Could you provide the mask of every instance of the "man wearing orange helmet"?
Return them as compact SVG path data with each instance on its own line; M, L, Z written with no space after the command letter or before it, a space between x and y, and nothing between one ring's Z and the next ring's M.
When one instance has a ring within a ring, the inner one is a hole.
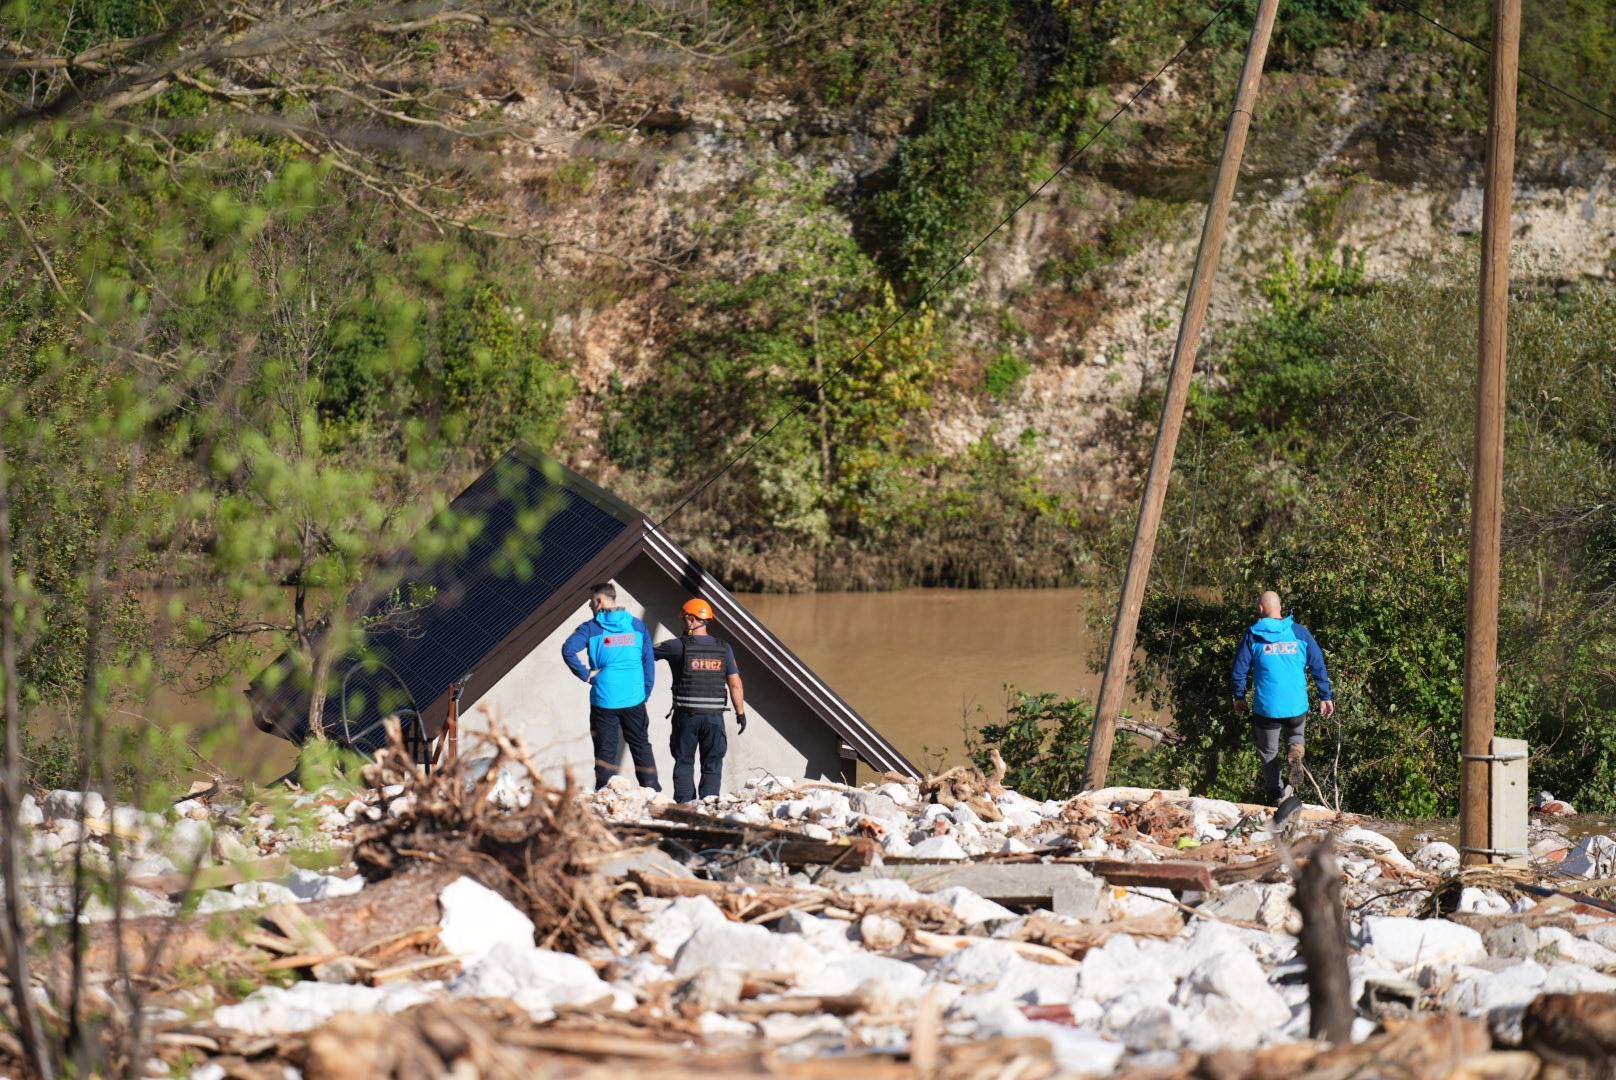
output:
M673 776L675 801L684 802L720 794L723 759L728 748L723 716L728 704L733 701L739 733L744 733L747 724L743 685L730 645L707 633L714 614L707 601L695 597L682 606L684 636L655 645L655 658L669 662L674 677L671 749L674 759ZM695 784L696 756L700 754L700 786Z

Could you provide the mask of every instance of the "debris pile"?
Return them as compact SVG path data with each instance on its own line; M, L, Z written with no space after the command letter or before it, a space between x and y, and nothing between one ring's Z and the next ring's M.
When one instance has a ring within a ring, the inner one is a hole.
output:
M410 758L398 740L363 769L364 780L387 799L385 813L359 824L353 832L353 859L361 875L374 882L421 863L456 870L514 898L542 930L541 943L575 950L595 938L615 947L619 938L608 917L612 891L594 868L623 847L570 785L558 791L537 782L538 774L525 750L501 733L490 735L491 756L479 759L475 776L460 770L429 772Z
M1593 836L1529 870L1459 869L1456 850L1433 840L1408 853L1355 818L1312 806L1275 836L1271 809L1142 788L1110 788L1063 800L1033 800L968 767L918 781L890 775L864 787L763 776L726 795L683 807L622 777L590 795L544 785L520 745L496 735L482 756L429 774L391 752L365 767L363 794L296 793L304 826L274 828L260 809L216 796L159 819L121 820L142 859L182 839L208 851L200 866L149 864L143 915L108 924L86 909L92 970L114 940L157 993L145 1006L159 1024L151 1067L200 1076L269 1075L289 1066L308 1076L596 1076L646 1062L665 1075L1050 1076L1125 1073L1225 1076L1346 1075L1370 1060L1411 1075L1532 1076L1545 1061L1574 1070L1616 1042L1616 927L1597 892L1613 840ZM1298 952L1295 872L1319 836L1330 834L1342 871L1353 1042L1333 1047L1310 1041L1308 971ZM72 833L52 821L120 819L74 793L55 793L34 806L36 835ZM45 923L71 916L42 877L29 894ZM333 873L317 873L282 861L325 844ZM105 836L85 828L72 841L92 863ZM173 974L206 965L232 976L203 984ZM241 837L232 861L212 842L229 829ZM195 913L234 913L229 934ZM140 941L171 940L162 956L141 952Z

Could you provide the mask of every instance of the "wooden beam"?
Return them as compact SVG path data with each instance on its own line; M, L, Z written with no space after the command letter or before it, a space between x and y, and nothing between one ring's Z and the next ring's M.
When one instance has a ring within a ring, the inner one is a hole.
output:
M1205 322L1224 235L1276 11L1279 0L1260 0L1226 134L1171 364L1168 385L1114 626L1086 761L1084 789L1091 790L1105 786L1117 723L1122 707L1139 618L1201 334Z
M1490 862L1490 761L1495 716L1504 424L1505 414L1510 225L1515 147L1517 77L1521 16L1520 0L1494 0L1489 122L1486 153L1479 316L1475 447L1473 461L1463 711L1460 829L1461 854L1465 864Z
M677 806L664 806L655 815L669 823L636 823L618 827L618 833L648 832L663 837L715 847L767 846L766 857L787 866L832 865L854 868L870 865L881 852L879 844L865 837L845 837L835 842L818 841L792 830L771 826L740 826L716 817Z
M1102 859L1083 863L1090 872L1114 886L1153 887L1165 888L1175 892L1194 891L1209 892L1213 887L1212 867L1206 862L1170 861L1151 863Z

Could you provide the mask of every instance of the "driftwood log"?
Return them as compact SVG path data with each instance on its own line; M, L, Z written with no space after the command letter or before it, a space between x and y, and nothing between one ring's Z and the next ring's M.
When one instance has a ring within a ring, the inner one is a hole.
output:
M1346 921L1342 899L1341 875L1331 837L1327 835L1312 849L1312 854L1298 874L1294 902L1303 917L1298 946L1306 964L1309 991L1310 1035L1338 1045L1350 1042L1355 1011L1350 993L1349 952Z
M356 956L384 941L428 925L436 928L441 918L437 895L459 874L434 867L425 867L373 883L357 894L298 905L300 914L317 925L333 952ZM203 967L229 959L252 963L270 961L274 952L255 943L266 938L252 929L262 912L230 913L241 920L239 937L217 916L168 917L156 916L127 919L121 923L123 953L129 971L156 977L186 966ZM118 929L110 922L89 928L85 967L93 971L117 971ZM65 960L66 949L54 952Z

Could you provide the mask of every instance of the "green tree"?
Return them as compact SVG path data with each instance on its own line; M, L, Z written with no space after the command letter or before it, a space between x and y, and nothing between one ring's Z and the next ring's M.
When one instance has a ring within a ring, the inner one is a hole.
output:
M1256 782L1244 724L1227 707L1227 668L1258 591L1274 587L1329 655L1339 708L1333 722L1314 721L1309 763L1327 795L1354 810L1411 816L1451 812L1457 799L1457 751L1461 709L1475 297L1473 280L1446 268L1423 280L1364 286L1348 261L1279 264L1266 289L1271 307L1232 337L1215 357L1217 380L1196 388L1189 438L1204 448L1181 459L1156 578L1141 624L1142 675L1179 720L1186 742L1159 752L1165 777L1211 792L1246 795ZM1586 806L1611 805L1610 663L1616 630L1608 604L1608 499L1616 453L1604 417L1612 406L1609 335L1616 321L1616 295L1606 286L1587 286L1561 296L1519 296L1511 307L1512 380L1506 449L1504 595L1500 621L1498 732L1530 741L1534 781Z

